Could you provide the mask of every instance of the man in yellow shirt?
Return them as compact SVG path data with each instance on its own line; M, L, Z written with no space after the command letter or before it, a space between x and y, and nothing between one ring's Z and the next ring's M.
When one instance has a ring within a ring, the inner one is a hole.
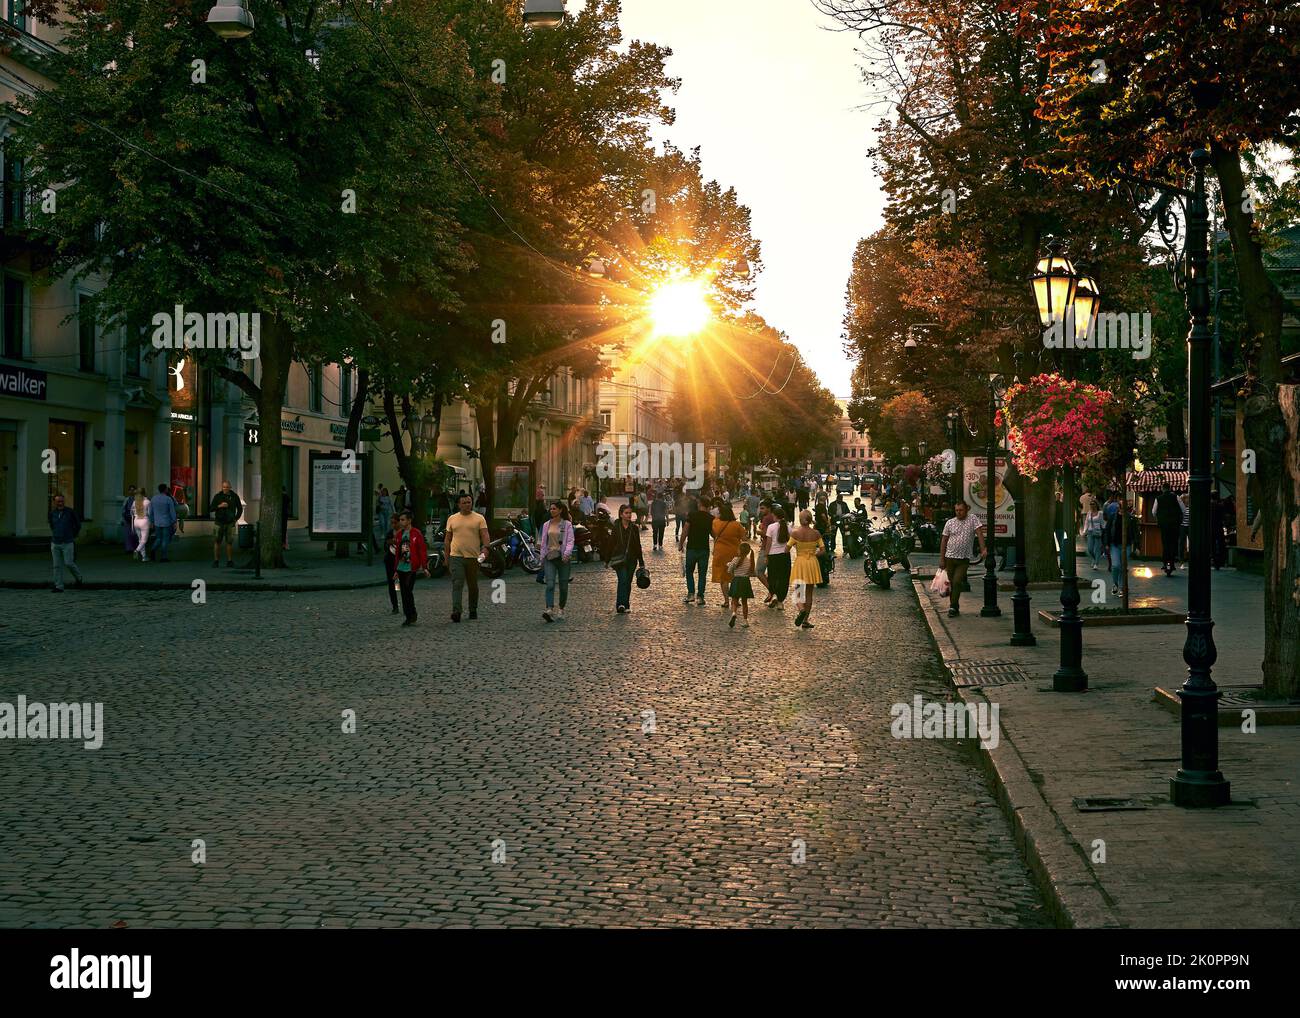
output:
M479 556L491 541L486 518L474 511L472 496L462 493L458 500L459 511L449 517L445 528L444 549L452 579L453 599L452 623L460 623L462 615L462 592L468 584L470 605L469 618L477 620Z

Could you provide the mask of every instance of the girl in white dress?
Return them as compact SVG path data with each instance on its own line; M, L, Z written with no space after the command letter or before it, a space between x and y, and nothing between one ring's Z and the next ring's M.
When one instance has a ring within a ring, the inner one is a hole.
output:
M149 501L143 494L137 493L132 506L132 522L137 538L137 545L134 554L138 555L142 562L147 560L150 531L150 523L148 515Z

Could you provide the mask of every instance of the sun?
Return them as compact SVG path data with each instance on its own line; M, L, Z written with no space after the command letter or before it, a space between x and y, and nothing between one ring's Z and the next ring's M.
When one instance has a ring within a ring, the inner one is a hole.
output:
M684 279L666 283L658 288L650 298L650 312L656 335L682 337L697 333L708 323L711 313L702 284L695 280Z

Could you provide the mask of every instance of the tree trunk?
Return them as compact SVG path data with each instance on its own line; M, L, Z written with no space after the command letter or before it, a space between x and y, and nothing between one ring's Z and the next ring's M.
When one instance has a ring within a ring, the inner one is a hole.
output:
M1246 445L1256 456L1257 503L1263 516L1264 557L1266 561L1263 682L1266 695L1277 698L1300 696L1300 530L1300 412L1296 386L1285 384L1281 360L1281 332L1284 298L1264 268L1261 247L1253 231L1253 216L1242 207L1246 187L1239 154L1214 144L1210 150L1223 195L1226 227L1231 238L1247 331L1241 340L1246 362L1245 404L1242 422Z
M292 340L282 324L273 321L269 328L264 329L259 357L261 376L257 400L260 429L261 498L259 520L259 554L262 568L284 568L285 562L281 540L282 510L282 497L285 481L282 447L281 415L287 384L288 371L293 359Z
M349 417L344 448L356 450L359 444L359 434L360 422L363 415L368 392L368 372L364 369L359 369L357 390L349 410ZM346 541L337 541L335 545L335 558L348 558L350 553L350 544ZM367 492L363 497L370 498L371 494ZM341 365L340 370L345 370L345 366Z
M394 449L399 475L407 491L406 508L413 512L413 524L418 527L423 527L423 510L414 481L413 457L406 451L400 422L397 415L394 392L385 388L383 395L383 406L388 426L394 442ZM407 417L411 416L407 405Z
M1060 560L1055 547L1054 528L1055 502L1055 473L1050 471L1042 474L1036 482L1026 482L1025 513L1026 539L1026 566L1028 574L1028 582L1043 582L1060 580Z

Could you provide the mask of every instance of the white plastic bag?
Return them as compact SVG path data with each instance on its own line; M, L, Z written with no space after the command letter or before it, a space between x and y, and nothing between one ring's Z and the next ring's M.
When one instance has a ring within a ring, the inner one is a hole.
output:
M929 588L931 592L941 597L948 596L951 590L951 584L947 573L945 569L941 568L937 570Z

